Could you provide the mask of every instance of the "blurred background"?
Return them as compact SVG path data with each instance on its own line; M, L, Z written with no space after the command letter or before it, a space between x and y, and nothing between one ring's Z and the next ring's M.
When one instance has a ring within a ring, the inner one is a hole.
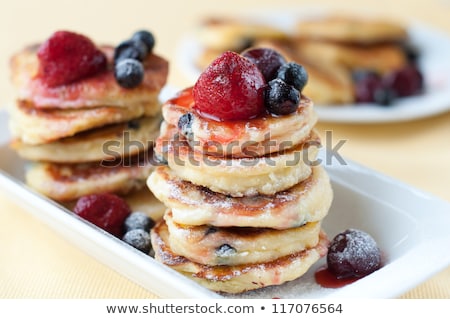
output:
M87 35L96 42L116 44L125 39L138 29L152 30L156 38L155 52L165 57L171 62L168 83L175 88L183 88L194 84L183 72L178 64L179 45L186 33L194 29L203 18L214 15L232 16L251 13L278 10L321 8L341 12L363 12L405 22L417 21L440 30L450 36L450 0L312 0L246 0L199 1L171 0L158 1L150 0L130 0L126 1L106 0L43 0L37 1L13 0L0 3L0 107L10 103L14 95L10 86L8 62L11 55L26 45L44 40L56 30L67 29ZM339 151L343 156L450 201L450 171L447 166L450 161L450 112L431 117L402 123L358 124L319 123L318 128L321 133L331 129L334 141L348 140ZM77 283L72 287L59 288L57 296L76 297L149 297L148 293L74 249L55 235L47 234L47 229L38 223L29 222L28 216L0 193L1 212L11 228L18 231L0 232L0 242L20 240L24 232L35 231L38 241L29 240L22 245L16 243L15 249L42 249L42 260L29 260L24 256L19 257L19 251L10 252L3 257L1 252L9 249L0 248L0 260L13 257L21 259L20 269L26 270L31 262L43 275L41 279L34 278L31 287L17 286L17 278L4 278L7 271L0 261L0 285L10 289L10 296L53 296L39 289L40 280L63 280L68 273L78 271L64 261L64 256L84 261L83 273L77 272ZM442 292L441 296L449 297L450 268L420 288L420 294L415 290L405 297L422 297L430 285ZM122 285L123 291L115 291L113 286L106 294L107 287L101 281L109 278ZM103 286L99 290L83 288L87 284ZM99 270L103 271L104 277L95 277ZM52 245L50 250L46 244L51 241ZM46 272L50 268L54 277Z
M0 105L4 105L14 97L9 82L8 60L12 54L26 45L44 40L57 29L73 30L88 35L97 42L116 44L130 36L133 31L142 28L147 28L155 33L157 43L155 51L171 60L170 73L168 83L178 89L194 84L179 67L177 50L183 37L189 32L196 28L201 20L209 16L231 16L256 12L267 12L279 10L306 10L321 8L338 12L362 12L397 19L404 22L419 21L450 34L450 0L380 0L350 1L316 0L312 1L296 0L202 1L165 0L164 2L139 0L119 1L98 0L58 1L45 0L37 1L16 0L2 2L0 13L0 63L2 71L0 77ZM449 135L449 114L420 121L375 125L352 125L351 130L364 134L351 134L351 140L341 150L345 156L425 189L439 196L449 198L449 192L434 183L435 179L450 178L450 171L415 175L409 173L410 165L416 166L417 171L424 167L432 168L435 158L415 156L414 162L404 166L403 161L412 161L407 151L411 145L422 144L424 148L443 152L439 160L450 162L449 142L443 145L429 137L442 128ZM338 139L349 139L348 125L327 123L318 127L322 130L333 129L333 138ZM380 149L375 149L370 145L381 140L385 156L379 157Z

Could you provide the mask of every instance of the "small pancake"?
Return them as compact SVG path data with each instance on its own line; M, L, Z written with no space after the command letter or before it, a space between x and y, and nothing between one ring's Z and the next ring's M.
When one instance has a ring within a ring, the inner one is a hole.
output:
M199 41L204 47L216 50L230 50L238 52L244 49L254 41L262 38L275 39L284 39L289 36L283 31L272 26L247 20L222 17L214 17L203 21L197 29L196 35Z
M155 152L160 158L164 158L167 162L169 167L181 178L198 185L206 187L213 191L236 197L249 196L260 194L270 195L289 188L310 176L311 172L311 165L314 165L320 145L320 139L314 129L304 143L283 152L270 154L263 157L245 158L232 158L216 157L194 151L183 137L179 136L177 128L170 125L163 121L160 135L156 141Z
M390 43L367 46L358 46L332 42L316 41L299 41L296 46L297 53L309 60L318 62L326 66L340 65L351 70L362 69L371 70L383 74L400 69L407 64L407 59L402 48L399 45Z
M26 173L26 183L39 192L48 197L58 201L70 201L75 200L82 196L95 193L111 192L121 194L126 194L143 188L146 180L154 167L150 158L152 152L143 152L133 158L124 160L120 159L113 162L74 164L60 164L41 162L32 163Z
M273 195L257 195L249 197L232 197L221 194L183 180L166 166L159 166L152 172L147 181L147 185L154 195L167 206L171 208L174 222L181 224L194 225L202 225L206 224L218 227L228 227L232 226L245 227L265 227L277 229L285 229L293 227L297 227L309 222L321 221L327 214L333 198L333 193L328 175L323 167L319 166L312 167L312 173L308 178L286 190L277 193Z
M194 226L178 224L173 221L170 209L164 216L169 233L168 243L174 253L185 257L194 262L207 265L236 265L266 262L306 249L314 247L318 244L320 229L320 222L308 223L299 227L282 230L277 230L269 228L237 227L216 227L208 225Z
M160 220L157 224L151 231L151 235L152 245L155 252L155 259L168 266L209 289L220 292L231 293L239 293L274 285L280 285L287 281L291 281L300 277L316 262L322 257L326 255L329 242L325 234L321 232L318 243L315 247L288 255L269 262L261 263L230 266L213 266L205 265L191 261L185 257L175 254L168 243L169 232L164 220Z
M108 66L107 70L93 76L82 79L72 83L55 87L47 87L40 78L36 76L39 64L36 53L38 46L34 45L26 48L12 57L10 64L13 84L17 90L18 99L28 101L37 108L95 108L101 106L109 106L131 108L149 108L148 104L153 104L161 89L165 85L168 74L168 61L154 54L150 54L143 62L145 70L143 82L137 88L129 89L120 87L114 77L113 60L113 47L107 46L101 47L108 59Z
M273 41L263 40L255 43L255 46L271 48L277 51L284 56L286 60L296 62L304 66L308 73L308 81L302 92L302 93L313 101L315 105L336 105L353 103L355 99L351 72L344 67L336 64L330 65L324 65L314 58L309 59L301 54L301 50L295 40L285 41Z
M131 121L99 128L79 133L74 136L65 138L45 144L33 145L27 144L18 139L14 140L11 145L18 153L22 157L29 160L62 163L77 163L99 161L111 159L119 157L130 156L146 150L152 145L159 133L159 128L161 120L160 116L154 117L144 117Z
M176 97L165 102L162 107L163 117L170 125L177 126L181 116L189 112L192 114L192 121L190 125L189 141L191 146L196 151L215 156L237 158L262 156L266 154L277 152L291 148L307 139L317 120L317 116L313 108L313 102L308 98L303 96L296 112L283 116L275 116L268 114L254 119L228 122L220 122L204 118L191 109L194 103L191 87L178 93Z
M378 19L366 16L362 17L338 15L332 15L314 19L299 21L296 27L296 35L303 38L314 39L361 44L370 44L384 42L395 42L404 41L408 36L406 28L400 23L387 20L388 19Z
M59 139L72 136L81 132L111 124L126 122L144 116L156 116L160 111L160 104L156 93L152 103L145 106L123 107L114 107L106 106L93 108L79 109L36 109L34 105L24 101L17 101L17 104L12 106L10 124L13 135L24 143L33 145L50 143Z

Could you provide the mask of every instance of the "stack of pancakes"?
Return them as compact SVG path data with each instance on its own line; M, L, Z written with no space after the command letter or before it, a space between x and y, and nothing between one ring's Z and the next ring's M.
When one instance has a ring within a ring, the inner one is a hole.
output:
M190 111L193 104L191 89L186 89L163 105L163 120L160 136L156 141L155 152L166 161L167 165L157 167L148 178L148 186L155 196L168 207L163 219L152 229L152 243L156 259L212 290L227 293L237 293L283 283L301 277L327 250L328 240L321 228L321 221L327 215L333 195L327 172L315 161L321 141L314 129L317 119L311 100L303 96L297 112L284 116L267 116L246 121L218 122L204 118Z
M326 15L311 19L299 20L288 34L272 26L264 25L256 25L245 20L221 19L219 24L205 22L199 27L198 38L203 48L196 61L197 66L202 70L220 53L228 50L240 52L248 46L269 47L281 52L289 60L296 61L307 69L309 76L308 84L303 92L318 105L335 105L355 103L354 82L352 76L356 70L368 70L383 74L401 69L407 65L408 59L405 49L408 45L409 38L406 28L400 23L374 17L347 15Z
M84 195L103 192L111 192L125 194L145 186L145 181L153 167L150 160L153 142L158 133L161 120L161 112L158 96L167 79L168 71L168 61L152 53L143 61L144 69L144 79L138 87L131 89L126 89L119 86L114 78L113 57L114 48L106 46L100 48L108 58L107 70L72 83L53 87L46 86L36 74L40 64L37 56L38 44L26 48L12 57L11 61L12 81L17 90L17 101L11 108L11 117L10 124L14 138L11 144L21 157L31 161L26 173L26 182L39 192L57 201L72 201Z

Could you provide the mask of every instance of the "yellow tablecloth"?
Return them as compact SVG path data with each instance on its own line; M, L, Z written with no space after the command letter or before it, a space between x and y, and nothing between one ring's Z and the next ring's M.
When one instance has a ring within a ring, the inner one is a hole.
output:
M450 0L414 0L334 1L264 0L240 1L235 0L219 1L135 1L87 0L69 1L34 1L16 0L2 3L0 7L0 106L12 100L7 67L9 55L23 46L44 39L55 30L68 29L87 34L95 40L107 43L118 43L137 29L148 28L156 34L157 40L156 51L170 59L171 63L169 83L177 87L192 85L178 68L177 61L177 47L182 36L197 23L198 19L211 13L228 14L238 13L242 11L309 7L330 6L341 11L357 10L406 19L418 20L442 30L450 35ZM33 217L4 194L0 194L0 298L154 298L154 295L82 252L75 246L67 242L40 221ZM410 122L372 125L350 125L330 123L321 123L317 126L321 132L333 130L333 140L346 139L347 143L339 152L346 157L450 201L450 113ZM447 268L399 298L450 298L450 268Z

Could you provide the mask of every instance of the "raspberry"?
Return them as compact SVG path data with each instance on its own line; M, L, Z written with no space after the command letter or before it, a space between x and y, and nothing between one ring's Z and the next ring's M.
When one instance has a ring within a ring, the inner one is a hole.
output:
M281 54L274 50L269 48L250 48L241 53L242 55L257 65L267 82L274 79L277 75L277 71L282 65L286 63L285 58Z
M121 237L123 233L123 227L125 219L130 215L131 211L125 200L116 195L107 193L100 194L94 194L81 197L77 202L74 208L74 213L117 237Z
M264 110L263 89L266 84L265 79L256 65L242 56L233 52L227 51L211 63L200 76L193 89L193 95L195 103L194 109L202 116L221 121L238 120L245 120L253 118L261 114Z
M58 86L71 83L76 81L96 74L106 69L107 63L107 59L104 53L99 50L89 38L77 33L66 31L57 31L45 42L41 45L37 53L39 61L39 68L38 75L44 83L51 87Z

